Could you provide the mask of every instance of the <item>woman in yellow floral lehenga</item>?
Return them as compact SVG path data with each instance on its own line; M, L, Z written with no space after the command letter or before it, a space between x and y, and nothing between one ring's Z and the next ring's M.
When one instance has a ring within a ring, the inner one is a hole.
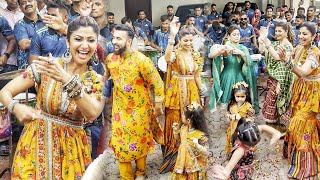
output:
M279 55L281 59L287 61L287 65L297 76L293 86L293 93L291 102L292 114L288 130L285 139L284 156L289 158L290 166L288 174L289 178L300 179L320 179L320 143L319 139L320 123L319 124L320 116L320 92L319 94L320 84L319 49L311 44L317 31L313 23L305 23L300 27L300 32L298 36L300 44L294 51L293 57L294 58L287 60L285 50L282 48L279 49Z
M20 76L14 79L3 88L0 93L0 100L25 126L16 149L12 170L12 179L80 179L86 168L91 162L90 150L85 132L82 126L84 122L93 120L99 116L104 106L104 101L102 98L102 90L103 84L96 73L87 64L94 55L96 49L99 29L97 23L90 17L80 17L69 23L67 40L69 45L68 53L64 58L56 59L50 57L40 57ZM38 93L36 105L35 109L13 100L13 97L23 91L35 85Z
M166 83L166 93L164 105L166 109L165 112L164 142L163 151L163 162L160 168L160 173L165 173L171 170L173 170L175 163L179 146L177 145L173 135L172 128L173 123L178 123L178 127L180 127L183 118L185 118L184 111L185 106L194 102L200 102L199 91L201 86L200 77L200 73L202 70L202 66L203 60L200 56L199 52L193 51L192 48L193 30L189 28L182 29L179 33L179 40L181 47L175 51L175 59L171 61L171 56L174 42L174 38L178 31L180 26L177 19L174 19L170 25L170 35L165 55L165 58L168 63L168 69Z

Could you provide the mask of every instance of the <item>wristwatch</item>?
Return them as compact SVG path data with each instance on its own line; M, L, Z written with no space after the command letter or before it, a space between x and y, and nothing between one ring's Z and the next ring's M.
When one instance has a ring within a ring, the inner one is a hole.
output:
M4 54L7 58L8 60L10 56L10 54L9 53L4 53Z

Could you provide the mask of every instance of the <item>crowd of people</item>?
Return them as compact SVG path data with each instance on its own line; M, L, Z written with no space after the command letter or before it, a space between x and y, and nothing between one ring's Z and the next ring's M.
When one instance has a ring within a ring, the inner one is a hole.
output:
M217 12L217 4L205 3L204 8L196 6L193 14L187 14L185 24L181 24L178 17L174 16L174 6L167 5L167 14L160 17L161 23L158 31L146 17L146 10L138 10L136 20L124 16L121 20L121 24L115 24L115 15L111 12L106 12L107 0L6 0L6 5L0 8L0 74L22 70L21 74L3 87L0 92L0 101L24 126L14 156L11 173L11 179L104 179L101 172L107 169L105 147L106 135L103 131L106 125L111 125L111 135L109 144L117 161L121 179L134 180L145 179L147 157L155 148L155 142L161 145L163 161L160 165L159 174L171 172L171 179L208 179L208 171L214 177L221 179L252 179L254 171L254 156L262 131L272 134L270 144L275 144L282 136L284 140L283 156L289 160L288 177L297 179L320 178L319 132L320 106L320 50L320 14L316 15L316 6L309 6L306 13L304 7L299 7L295 16L295 10L284 5L276 9L269 3L264 11L258 8L252 9L250 1L246 1L244 7L236 6L232 1L226 4L222 13ZM228 162L223 166L218 165L209 167L208 163L210 135L204 113L206 106L211 113L216 113L217 108L225 109L229 125L226 131L226 153ZM256 63L252 57L253 54L262 54L268 76L266 99L261 110L267 125L256 125L255 120L260 111L258 100L258 92ZM149 45L165 58L167 66L165 74L160 74L156 64L132 43L138 39L142 40L144 45ZM36 106L31 107L14 99L15 95L29 90L36 92ZM212 91L208 90L202 78L203 71L208 71L204 64L210 64L211 83ZM111 124L105 124L105 107L107 103L112 103ZM196 49L193 43L195 37L204 39L204 48ZM164 114L164 128L157 118ZM135 172L132 167L132 160L136 163Z

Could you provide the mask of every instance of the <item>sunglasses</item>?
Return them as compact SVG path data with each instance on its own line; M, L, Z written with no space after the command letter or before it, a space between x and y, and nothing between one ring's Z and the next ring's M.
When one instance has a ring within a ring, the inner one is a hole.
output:
M246 18L241 18L241 21L246 20L248 19Z

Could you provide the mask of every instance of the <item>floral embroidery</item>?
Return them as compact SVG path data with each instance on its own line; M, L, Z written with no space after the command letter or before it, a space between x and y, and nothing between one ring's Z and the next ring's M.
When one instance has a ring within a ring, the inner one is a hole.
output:
M131 92L132 90L132 88L130 84L128 84L124 86L124 90L127 92Z
M158 72L149 58L147 58L139 52L134 51L127 54L124 58L113 54L109 55L106 60L106 65L114 82L114 94L112 121L112 136L110 144L118 160L128 162L147 155L154 150L154 138L164 135L159 133L161 135L154 135L153 131L150 131L151 127L150 122L156 122L151 117L153 113L153 108L150 93L150 86L154 87L155 96L163 97L164 95L163 89L164 85Z
M305 134L304 136L304 140L307 141L311 140L310 139L310 135L309 134Z
M130 151L135 151L137 147L137 145L136 147L137 143L132 143L134 144L130 144L129 147Z

